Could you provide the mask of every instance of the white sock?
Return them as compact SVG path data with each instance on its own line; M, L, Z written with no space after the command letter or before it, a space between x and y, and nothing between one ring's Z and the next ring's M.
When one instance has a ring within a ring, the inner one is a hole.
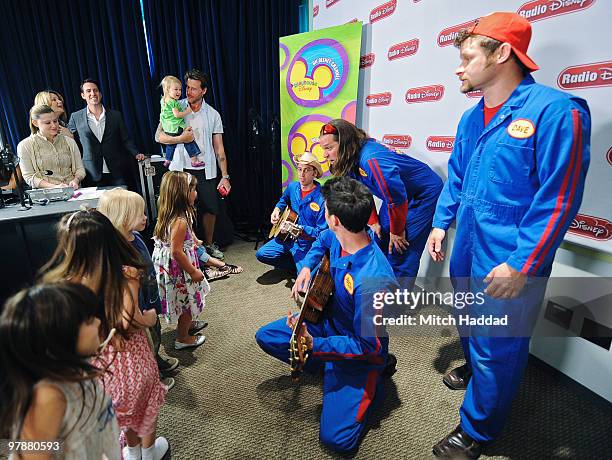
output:
M154 458L155 446L154 444L150 446L151 447L141 449L142 455L142 460L153 460Z
M168 450L169 446L168 441L163 437L157 437L154 444L148 448L142 448L142 460L161 460Z
M133 447L127 446L123 449L123 454L125 458L125 460L140 460L141 458L141 447L142 446L138 445Z

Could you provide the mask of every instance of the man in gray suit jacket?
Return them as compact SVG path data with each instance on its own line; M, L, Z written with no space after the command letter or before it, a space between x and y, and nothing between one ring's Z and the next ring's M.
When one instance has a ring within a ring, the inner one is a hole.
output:
M137 160L144 160L144 155L138 151L128 135L121 113L114 110L106 110L102 104L102 96L97 82L92 79L84 79L81 85L81 96L87 103L86 108L73 113L69 119L68 127L75 136L82 146L83 162L87 175L86 179L90 185L98 186L127 184L123 173L126 162L126 152L130 154Z

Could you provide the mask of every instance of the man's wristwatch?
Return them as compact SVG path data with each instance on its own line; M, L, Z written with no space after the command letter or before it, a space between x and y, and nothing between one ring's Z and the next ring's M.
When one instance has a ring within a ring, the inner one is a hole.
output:
M229 180L230 179L230 175L223 175L222 178L223 179Z

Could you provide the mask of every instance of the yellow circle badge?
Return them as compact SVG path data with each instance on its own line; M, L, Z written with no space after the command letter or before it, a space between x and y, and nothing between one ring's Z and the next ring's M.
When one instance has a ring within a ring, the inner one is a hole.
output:
M354 289L354 281L352 275L349 273L347 273L344 278L344 286L347 291L350 295L353 295Z
M367 177L367 175L366 171L361 168L359 168L359 172L363 177Z
M316 212L320 211L321 208L320 207L317 203L313 202L311 202L309 206L312 211Z
M536 129L532 121L525 119L518 119L511 122L507 129L508 134L512 137L519 139L525 139L531 137L535 133Z

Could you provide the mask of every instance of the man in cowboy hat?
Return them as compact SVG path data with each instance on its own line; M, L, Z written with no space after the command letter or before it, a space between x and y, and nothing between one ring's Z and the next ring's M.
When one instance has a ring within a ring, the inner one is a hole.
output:
M322 177L323 171L321 165L315 156L309 151L300 156L297 162L297 169L298 181L289 184L272 212L270 220L273 225L277 223L283 211L288 206L299 215L296 225L287 221L282 224L281 231L291 233L293 240L286 242L282 242L277 239L270 240L257 251L256 256L260 262L295 272L299 272L301 268L301 262L320 232L327 228L324 212L324 201L321 191L321 185L314 179Z
M472 27L460 33L455 42L460 51L460 64L455 72L461 81L461 93L481 89L483 97L478 104L464 114L459 124L453 150L448 165L448 178L438 202L428 246L429 253L436 262L444 259L442 243L452 222L457 221L456 234L450 262L450 273L456 290L472 292L485 290L485 303L470 307L470 315L508 315L508 326L504 328L470 326L460 330L466 363L445 375L443 381L450 389L466 391L460 414L460 425L433 447L433 453L440 458L479 458L482 444L496 439L503 428L527 362L530 335L541 305L555 253L580 206L589 161L590 117L588 106L583 99L536 83L530 73L539 68L527 54L531 34L530 22L515 13L497 12L483 17Z

